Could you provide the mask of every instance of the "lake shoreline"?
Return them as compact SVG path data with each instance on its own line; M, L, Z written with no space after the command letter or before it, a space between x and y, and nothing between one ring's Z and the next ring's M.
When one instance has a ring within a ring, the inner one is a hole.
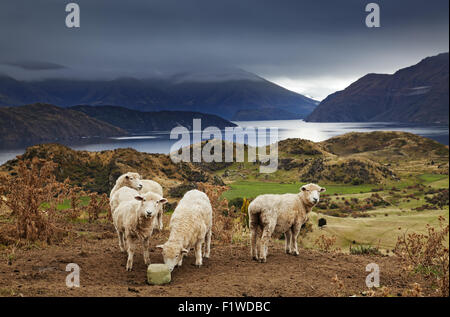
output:
M428 125L421 124L374 122L357 123L357 122L344 123L340 122L336 123L316 123L306 122L302 120L267 120L263 121L234 121L232 122L243 128L278 128L278 141L284 140L290 138L297 138L306 139L315 142L320 142L336 136L351 132L394 131L408 132L432 139L442 144L449 145L449 134L448 125L440 125L436 124ZM129 136L105 138L85 138L77 140L54 140L46 142L42 142L39 144L52 143L58 143L69 147L75 150L100 151L107 150L113 150L119 148L132 148L138 151L146 153L155 153L168 154L175 143L179 139L170 139L170 131L150 131L147 133L137 133ZM0 165L24 153L27 147L35 144L20 145L18 144L14 147L8 147L0 148ZM248 142L244 142L252 145L256 145ZM182 144L183 147L190 144Z

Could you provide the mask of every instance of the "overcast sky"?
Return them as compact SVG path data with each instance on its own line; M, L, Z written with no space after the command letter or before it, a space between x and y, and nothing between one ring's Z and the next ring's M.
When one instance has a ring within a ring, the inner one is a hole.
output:
M65 5L71 1L53 0L28 1L18 0L1 0L0 5L0 72L21 79L52 77L112 78L120 76L148 77L160 74L187 71L215 72L219 69L238 68L254 73L295 91L321 100L330 93L344 88L353 81L370 72L391 73L400 68L417 63L423 58L449 50L449 0L395 0L375 1L381 7L381 27L368 29L365 25L365 5L372 1L350 0L316 0L312 1L290 0L100 0L77 0L81 10L81 27L69 29L65 25Z

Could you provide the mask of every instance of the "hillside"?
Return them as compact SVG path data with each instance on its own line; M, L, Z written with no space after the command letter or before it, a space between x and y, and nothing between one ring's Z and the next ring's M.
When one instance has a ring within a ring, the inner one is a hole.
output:
M193 123L193 119L201 119L203 128L213 126L222 129L226 127L232 127L236 126L235 124L215 115L199 113L197 112L173 111L143 112L116 106L74 106L69 109L82 112L94 118L131 132L162 131L168 131L177 126L182 126L192 130Z
M36 103L35 104L17 107L8 107L0 108L0 144L7 146L21 144L29 144L47 141L76 140L81 138L118 136L127 134L127 132L109 124L90 117L83 113L58 107L53 105Z
M320 103L318 107L307 117L307 121L316 122L403 122L438 123L449 123L449 53L444 53L439 55L426 58L416 65L402 69L392 75L384 74L368 74L352 84L344 90L330 95Z
M169 155L142 153L132 149L120 149L97 152L77 151L58 144L46 144L29 147L25 153L1 166L0 171L9 173L15 170L19 160L26 161L35 157L56 162L60 167L58 176L60 180L70 177L73 183L99 192L107 192L111 189L116 178L125 171L136 170L146 177L158 180L165 186L172 187L195 182L205 182L217 184L230 183L238 181L254 181L291 183L304 182L318 182L326 184L345 184L349 185L394 183L411 174L430 173L448 175L448 165L449 152L448 147L432 140L408 133L398 132L374 132L370 133L350 133L318 143L300 139L288 139L279 142L278 170L274 173L264 174L259 173L260 162L230 162L173 163ZM202 142L203 148L207 142ZM250 147L246 146L246 153Z
M218 165L215 171L227 183L239 181L255 181L293 183L318 182L328 184L347 184L351 185L368 184L394 183L411 174L425 173L448 174L449 163L448 165L449 151L448 147L433 140L409 133L401 132L384 132L380 131L367 133L349 133L318 143L300 139L288 139L278 142L278 170L271 174L259 174L260 163L229 163L225 165ZM202 163L205 169L211 164Z
M0 167L0 171L4 172L13 173L18 166L18 161L27 161L37 158L46 161L52 161L58 164L58 169L57 178L60 182L69 177L72 184L83 187L86 189L103 193L109 192L115 184L115 180L122 174L129 171L138 171L143 177L153 179L159 182L165 187L171 187L188 182L213 182L218 178L205 171L197 167L190 163L182 163L174 164L168 155L162 154L154 154L142 153L130 148L104 151L99 152L81 151L72 150L68 147L58 144L43 144L29 147L23 155L19 155L16 159L11 160L7 162Z
M0 76L0 106L15 106L33 102L41 102L57 104L66 107L80 105L115 105L141 111L165 111L170 110L191 111L214 114L230 120L239 110L262 110L270 108L278 109L284 113L289 113L292 118L305 118L317 105L316 101L288 90L253 74L241 71L236 71L231 73L221 73L207 76L187 73L161 78L142 79L128 78L120 78L112 80L84 80L52 79L37 81L20 81L4 76ZM277 119L273 114L267 115L264 119Z

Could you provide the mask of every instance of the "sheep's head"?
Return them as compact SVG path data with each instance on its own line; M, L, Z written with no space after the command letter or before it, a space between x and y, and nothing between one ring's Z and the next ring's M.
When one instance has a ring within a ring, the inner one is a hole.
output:
M164 257L164 262L167 266L170 271L171 272L172 272L174 268L182 259L182 257L188 253L188 250L182 247L182 245L178 243L168 241L164 244L156 246L158 247L156 248L162 249L163 259Z
M312 206L316 205L319 201L321 192L325 192L327 190L323 187L318 186L320 185L312 184L313 183L302 186L300 189L301 194L303 195L304 203L305 201L308 205Z
M142 188L143 186L141 182L141 176L137 173L128 172L122 176L123 178L123 185L134 189L137 190L143 189Z
M167 203L167 199L163 198L160 196L156 194L150 192L148 193L143 195L135 196L135 199L141 202L141 204L139 210L138 209L139 214L147 218L156 216L162 209L164 204Z

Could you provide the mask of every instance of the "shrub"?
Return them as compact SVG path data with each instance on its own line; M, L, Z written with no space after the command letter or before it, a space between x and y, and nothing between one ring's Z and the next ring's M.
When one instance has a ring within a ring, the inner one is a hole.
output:
M58 205L62 203L67 196L70 190L67 179L64 183L57 182L55 175L56 164L52 162L44 162L34 158L33 161L19 162L17 177L2 177L0 180L0 194L6 198L2 203L7 205L15 217L16 232L18 237L33 241L35 240L51 241L59 238L61 233L66 233L65 229L57 227Z
M361 245L351 246L350 244L350 254L359 255L381 255L381 252L380 252L378 247L374 247L370 245Z
M336 236L332 235L334 236L327 237L327 236L323 234L324 235L320 235L316 240L314 244L315 245L317 246L319 250L326 252L330 252L336 241Z
M427 225L427 234L411 233L407 235L405 234L399 237L395 248L394 253L399 256L406 270L413 272L418 272L428 277L434 277L438 283L441 296L449 297L449 251L446 242L449 232L449 225L444 217L439 217L439 230Z

